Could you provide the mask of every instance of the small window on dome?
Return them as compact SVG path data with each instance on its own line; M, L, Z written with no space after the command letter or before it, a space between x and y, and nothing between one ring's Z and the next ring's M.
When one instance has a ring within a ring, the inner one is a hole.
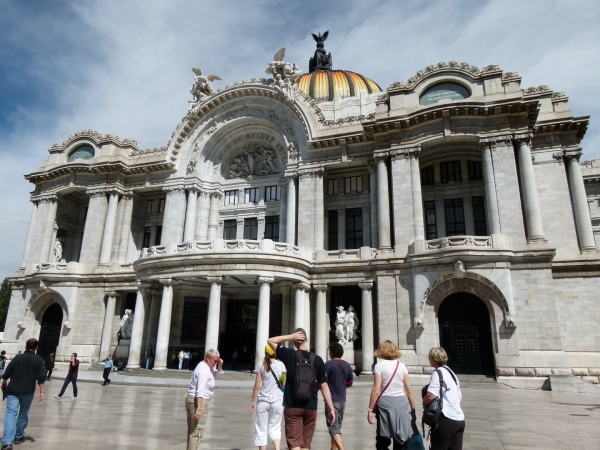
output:
M73 151L71 153L68 158L68 162L76 161L74 160L78 159L82 159L87 160L91 159L95 156L95 152L94 148L90 145L82 145L78 147Z
M457 83L440 83L426 90L424 94L420 98L419 105L430 105L438 102L438 101L447 99L454 100L462 100L470 97L471 95L467 88Z

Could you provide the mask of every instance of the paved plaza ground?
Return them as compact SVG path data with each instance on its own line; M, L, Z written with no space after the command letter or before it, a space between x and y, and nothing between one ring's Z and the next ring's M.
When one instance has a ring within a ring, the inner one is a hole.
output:
M185 438L184 388L152 387L129 385L111 385L103 388L99 383L79 382L80 393L77 400L71 400L71 388L60 401L53 398L62 385L62 379L58 377L47 384L48 395L43 402L32 406L26 442L19 446L19 450L140 449L186 449ZM467 419L464 449L600 449L600 395L570 394L552 392L505 389L477 389L465 388L463 392L463 406ZM253 449L253 417L249 410L251 392L246 382L243 389L219 388L215 393L201 449ZM363 386L349 389L343 433L347 450L373 448L375 429L366 422L366 410L370 388ZM326 430L320 401L321 410L312 448L318 450L329 449L329 437ZM5 406L3 402L0 418L3 422Z

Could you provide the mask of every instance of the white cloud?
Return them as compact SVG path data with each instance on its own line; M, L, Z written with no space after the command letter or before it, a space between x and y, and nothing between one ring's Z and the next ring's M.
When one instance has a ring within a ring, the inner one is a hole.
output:
M287 59L298 62L305 71L315 46L309 32L331 30L326 47L333 55L334 68L357 71L377 81L384 89L390 81L404 81L418 70L441 61L465 61L478 66L498 63L505 71L519 71L525 87L547 84L553 89L567 93L574 115L597 115L599 94L597 50L600 46L600 3L579 1L445 1L423 2L371 1L351 2L293 2L281 1L227 2L146 0L134 2L109 1L47 4L43 2L3 2L0 6L0 104L0 111L11 111L0 123L2 166L0 209L5 213L0 220L3 255L0 259L0 277L11 274L19 265L31 210L27 193L33 188L21 176L38 168L52 142L60 142L77 130L91 128L100 132L135 138L150 147L165 145L187 108L193 66L219 75L225 80L216 86L263 75L270 58L282 45L287 48ZM586 159L600 158L600 129L593 120L583 144Z

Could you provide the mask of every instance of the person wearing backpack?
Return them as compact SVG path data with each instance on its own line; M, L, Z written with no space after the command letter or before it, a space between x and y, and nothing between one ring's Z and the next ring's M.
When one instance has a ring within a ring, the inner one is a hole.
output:
M423 406L426 407L437 398L442 396L443 400L442 407L442 412L438 421L431 434L430 447L431 450L462 450L465 425L465 417L460 405L462 398L460 387L460 383L454 373L447 367L448 357L446 351L440 347L435 347L430 350L429 355L429 363L435 369L432 373L427 393L423 398ZM440 383L440 377L438 372L442 372L442 383Z
M328 384L331 394L336 417L336 421L332 424L326 423L331 437L331 450L344 450L344 446L341 431L342 422L345 410L346 398L346 389L353 385L353 374L352 369L349 363L341 359L345 351L339 342L334 342L329 345L329 356L330 360L325 363L327 375ZM329 409L325 408L326 417Z
M317 390L321 391L327 408L329 408L329 423L333 424L335 420L335 413L328 385L324 362L321 357L309 351L307 344L306 333L304 329L298 328L290 335L279 336L268 339L269 346L276 352L276 356L285 366L287 370L287 382L285 387L283 404L284 408L285 432L288 449L293 450L310 449L311 444L316 424L317 412ZM292 341L296 349L287 348L281 345L287 341Z

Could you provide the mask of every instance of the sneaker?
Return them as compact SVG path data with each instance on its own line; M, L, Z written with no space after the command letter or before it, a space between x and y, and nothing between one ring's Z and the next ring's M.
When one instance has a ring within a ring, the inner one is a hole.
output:
M23 443L25 439L24 438L24 437L20 438L15 438L14 440L14 444L18 444Z
M55 398L60 400L62 397L58 395L54 395L54 399Z
M77 399L77 396L73 396L72 399Z
M2 446L1 450L13 450L13 444L8 444L3 446Z

